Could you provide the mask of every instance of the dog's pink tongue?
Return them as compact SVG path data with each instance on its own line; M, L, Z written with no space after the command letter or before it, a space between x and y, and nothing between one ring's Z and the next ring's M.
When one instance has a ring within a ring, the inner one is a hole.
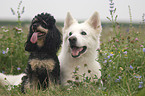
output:
M84 50L82 49L84 48L73 48L72 51L72 55L74 56L78 56L80 51Z
M32 43L36 43L37 41L37 37L38 33L36 32L34 32L30 40Z

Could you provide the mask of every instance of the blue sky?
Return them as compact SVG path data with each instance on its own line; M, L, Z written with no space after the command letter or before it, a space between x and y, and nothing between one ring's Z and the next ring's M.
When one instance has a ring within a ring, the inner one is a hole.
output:
M89 18L95 11L98 11L100 14L101 20L104 21L109 21L105 18L108 16L108 17L110 16L109 9L109 0L23 0L22 6L25 6L25 11L23 15L22 16L22 20L30 20L37 14L42 12L46 12L50 13L55 17L57 21L64 21L67 12L70 11L73 17L79 20L85 20ZM130 5L132 14L133 22L141 22L142 20L143 13L145 13L145 0L113 0L115 4L116 9L117 7L116 15L118 15L118 21L123 22L129 22L130 18L129 16L129 12L128 5ZM3 0L0 4L0 20L16 20L17 18L16 16L12 15L10 8L12 8L15 10L17 10L18 2L19 4L20 0Z

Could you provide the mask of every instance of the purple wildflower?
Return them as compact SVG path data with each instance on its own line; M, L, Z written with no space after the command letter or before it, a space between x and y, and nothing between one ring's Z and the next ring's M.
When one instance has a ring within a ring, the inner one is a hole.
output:
M111 56L107 56L109 60L110 57Z
M114 54L110 54L110 55L112 58Z
M73 70L73 73L77 72L75 71L77 70Z
M139 82L139 84L143 84L143 82Z
M130 68L133 69L133 67L134 66L130 65Z
M145 48L143 48L143 52L145 52Z
M3 51L2 54L6 54L6 51Z
M6 50L7 51L2 51L2 54L4 54L8 53L9 49L8 47Z
M121 76L117 76L120 78L118 79L116 79L115 82L121 82L119 81L123 78Z
M119 42L118 38L117 40L116 38L116 42Z
M110 74L109 73L108 78L111 78Z
M145 47L142 45L140 45L140 47Z
M141 84L139 84L138 88L142 88L144 86Z
M3 29L6 27L2 26L0 27Z
M120 79L116 79L115 82L120 82Z
M107 60L106 60L102 63L107 63Z
M17 69L18 71L22 69L20 68L19 66Z
M122 52L125 54L127 54L127 51L124 51L126 52Z
M135 41L138 41L138 38L135 38Z
M8 47L6 50L6 53L8 53L9 49Z
M120 77L119 75L119 79L122 79L121 75Z
M4 32L8 32L10 30L4 29L3 30Z
M138 88L142 88L143 86L143 82L139 82L139 84Z
M103 58L106 60L107 60L107 58Z
M139 79L143 76L134 76L135 78L139 78Z
M125 31L129 32L129 28Z

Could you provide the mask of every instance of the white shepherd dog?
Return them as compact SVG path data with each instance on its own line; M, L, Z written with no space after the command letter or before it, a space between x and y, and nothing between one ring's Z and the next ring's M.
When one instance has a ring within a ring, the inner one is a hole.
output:
M101 21L98 12L96 12L87 20L83 23L79 24L71 15L68 11L66 19L64 23L63 34L63 41L62 48L61 52L59 56L61 72L61 81L62 85L67 85L67 81L70 80L74 80L73 76L73 72L77 66L78 68L79 66L78 74L81 75L85 73L87 75L85 76L91 77L95 75L99 78L101 77L101 70L100 72L101 67L99 63L96 61L98 57L97 49L100 48L100 34L102 30ZM89 72L88 74L88 70L91 70L90 74ZM83 66L86 65L87 65L87 67Z

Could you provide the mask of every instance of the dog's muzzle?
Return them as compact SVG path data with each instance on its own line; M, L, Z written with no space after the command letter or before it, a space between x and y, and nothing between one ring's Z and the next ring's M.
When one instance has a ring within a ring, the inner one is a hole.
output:
M71 37L67 40L69 40L71 50L71 54L73 58L77 58L78 57L84 53L86 52L87 47L86 46L78 47L77 44L77 38L75 37Z
M33 24L32 27L33 33L30 40L33 44L37 42L37 39L40 39L45 37L48 32L48 29L43 28L42 26L36 23L37 24Z
M69 39L70 47L73 48L71 47L76 46L77 38L75 37L70 37Z

